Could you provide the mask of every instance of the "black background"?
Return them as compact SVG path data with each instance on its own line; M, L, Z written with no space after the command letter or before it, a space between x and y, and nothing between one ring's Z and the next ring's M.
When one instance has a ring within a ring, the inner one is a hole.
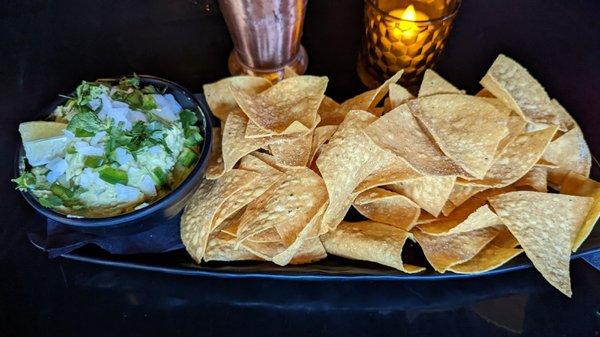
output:
M69 0L57 1L5 1L0 2L0 147L2 158L0 177L0 336L72 336L287 335L380 335L462 336L466 335L597 336L600 332L600 273L579 259L572 264L573 299L569 300L546 283L534 270L463 281L425 282L325 282L241 281L175 276L97 266L61 260L50 260L27 242L25 227L42 223L10 185L18 122L29 120L58 94L68 92L81 80L132 73L149 74L168 78L198 92L203 84L227 75L226 58L232 46L223 20L214 3L202 1L171 0L155 1L130 0L116 1ZM472 94L479 89L478 81L500 51L522 63L578 120L594 153L599 147L600 61L600 0L464 0L438 71L449 80ZM303 40L309 55L309 73L330 76L329 94L340 101L363 90L354 69L362 28L362 2L358 0L309 0Z

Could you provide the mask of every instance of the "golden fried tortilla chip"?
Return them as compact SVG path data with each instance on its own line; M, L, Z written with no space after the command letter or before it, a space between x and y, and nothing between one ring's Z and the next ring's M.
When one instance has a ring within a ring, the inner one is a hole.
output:
M395 83L391 83L389 86L389 93L390 105L389 110L393 109L405 103L410 100L415 98L407 89Z
M558 165L558 168L549 170L549 179L554 185L559 185L569 171L575 172L585 176L589 176L591 168L591 154L582 132L577 126L551 142L544 153L542 158L547 161L552 163Z
M244 156L254 151L266 146L275 141L286 139L291 136L279 136L255 138L244 138L244 132L249 119L238 109L236 109L229 113L223 129L223 135L222 146L224 169L225 172L229 171Z
M222 154L222 135L221 128L212 128L212 142L211 151L207 165L205 176L208 179L216 179L223 175L224 171L224 166Z
M516 112L524 117L527 121L532 122L552 124L559 124L559 121L554 111L551 101L543 87L528 72L528 71L515 61L501 54L497 58L481 81L482 86Z
M579 127L577 123L564 107L555 99L551 99L551 103L555 113L558 119L559 130L565 132L566 132L574 128L578 128Z
M328 81L327 77L305 76L297 76L282 80L268 89L256 95L251 95L232 87L232 93L241 109L257 126L266 131L275 134L292 134L314 129L318 120L317 110L321 104Z
M448 199L453 205L458 207L474 195L487 189L487 187L483 186L476 186L462 185L457 182L453 187Z
M322 101L319 107L317 112L321 119L318 126L333 125L339 125L344 119L346 115L347 111L343 111L340 109L340 104L335 101L329 97L325 96Z
M184 210L181 220L181 239L190 255L199 263L203 258L206 248L209 236L214 228L214 221L221 209L222 205L226 203L228 199L246 187L251 187L261 175L254 172L242 170L232 170L223 175L219 180L203 180Z
M239 164L238 169L242 169L257 172L266 175L272 175L276 176L281 174L282 170L280 170L273 166L269 164L260 158L258 157L258 153L254 152L245 156L240 160Z
M471 259L475 256L497 235L499 230L493 227L490 227L472 231L450 235L437 236L424 233L418 229L412 231L417 242L423 250L425 257L436 271L443 273L453 266L467 261Z
M213 114L222 121L226 121L228 113L238 107L238 105L230 90L230 86L234 86L239 90L243 91L249 94L257 94L271 87L271 82L261 77L245 76L234 76L232 77L225 78L216 82L204 85L203 88L206 100Z
M449 235L467 232L484 228L502 225L500 218L486 205L482 205L470 214L463 214L464 207L458 210L456 215L452 214L445 218L440 218L440 219L427 224L419 225L419 229L424 233L431 235Z
M376 117L366 111L349 111L346 118L331 138L328 144L322 146L321 153L317 159L316 164L326 184L330 202L323 219L322 231L336 227L345 215L356 195L353 191L363 179L370 175L373 171L379 168L378 164L386 164L381 161L385 156L385 151L372 142L363 131Z
M405 160L398 156L391 156L386 164L381 166L375 170L356 187L354 192L359 193L375 187L392 184L421 177L423 176L413 168Z
M585 197L524 191L501 194L490 199L490 203L498 215L516 238L537 270L545 277L547 281L566 295L570 297L572 293L570 284L569 263L572 243L576 233L582 225L594 199Z
M269 148L272 155L278 159L278 161L287 166L307 166L311 156L313 137L313 132L310 132L305 135L292 139L283 139L274 141L269 144Z
M424 76L418 93L418 97L422 97L427 96L441 94L463 94L463 92L458 89L435 72L431 69L427 69L424 74Z
M481 273L498 268L524 251L522 249L514 248L505 248L497 246L492 243L490 243L476 255L469 260L460 264L449 267L449 271L461 274L470 274Z
M542 166L534 165L534 167L521 178L514 183L514 186L518 187L521 189L529 189L540 192L548 192L547 183L548 169Z
M506 147L509 144L517 137L524 132L527 122L520 116L514 115L510 115L507 120L507 124L506 125L508 130L508 134L500 141L497 148L496 157L502 154L503 151Z
M415 179L401 181L394 184L388 185L385 187L388 189L406 196L416 203L427 212L435 216L439 215L449 196L453 188L456 178L453 176L423 176Z
M467 172L480 180L491 166L499 143L509 133L506 128L507 116L485 100L474 96L451 94L440 94L421 98L408 103L412 112L427 129L442 151L459 165Z
M416 273L424 270L425 268L406 264L402 260L402 249L407 239L411 238L411 234L399 228L385 224L371 221L364 221L362 222L342 222L335 230L322 236L321 239L325 248L328 253L350 259L370 261L391 267L407 273Z
M521 134L511 142L495 160L484 179L465 182L461 181L463 183L478 186L487 186L502 187L512 184L526 174L537 162L541 157L550 142L557 128L556 126L552 126L545 129Z
M594 199L592 206L585 219L584 223L578 231L575 237L572 249L573 252L577 251L582 244L592 231L600 216L600 183L579 174L571 172L566 175L559 191L564 194L580 196L591 197Z
M225 229L228 228L236 227L242 212L238 212L237 214L232 216L224 221L225 222L223 230L214 233L209 236L207 247L203 259L206 261L232 261L255 260L261 260L260 258L242 247L236 248L236 235Z
M346 116L349 111L354 110L360 110L367 111L377 116L381 116L382 110L380 109L376 109L376 106L388 92L390 84L395 83L399 80L403 72L402 70L401 70L387 80L377 88L371 90L358 95L343 102L336 113L340 116Z
M379 146L394 153L404 159L421 174L426 175L446 175L450 176L455 175L465 177L471 177L468 173L451 159L445 155L421 128L415 118L411 113L406 104L400 106L389 112L368 126L365 131L370 138Z
M371 220L387 224L400 228L407 231L415 226L420 214L420 207L415 203L403 195L380 188L375 188L365 191L358 195L354 201L353 206L364 216Z
M283 243L286 247L292 244L298 235L316 215L327 201L327 190L321 177L308 168L299 168L284 172L283 177L272 187L249 204L241 218L237 234L240 242L268 228L275 228L280 236Z
M308 162L309 166L315 159L319 155L321 146L327 142L333 135L337 129L337 125L323 125L325 126L320 126L315 129L312 141L310 153L310 158Z
M307 238L302 244L291 260L289 262L290 265L295 265L311 263L321 260L327 257L327 253L324 247L319 238Z

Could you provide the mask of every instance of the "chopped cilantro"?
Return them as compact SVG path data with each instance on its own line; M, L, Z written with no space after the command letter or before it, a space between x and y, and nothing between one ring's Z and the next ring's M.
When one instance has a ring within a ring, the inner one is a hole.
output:
M36 181L35 175L33 173L29 172L24 172L18 178L12 179L10 180L18 185L17 186L16 188L22 191L26 191L35 187Z

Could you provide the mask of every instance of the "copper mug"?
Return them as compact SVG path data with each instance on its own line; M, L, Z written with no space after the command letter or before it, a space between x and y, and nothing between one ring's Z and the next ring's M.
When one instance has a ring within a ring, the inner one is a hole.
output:
M219 7L223 15L234 44L234 48L229 57L228 64L230 73L237 76L242 74L265 77L274 82L284 78L284 70L287 66L297 74L303 74L306 70L308 60L306 52L300 43L307 1L308 0L219 0Z

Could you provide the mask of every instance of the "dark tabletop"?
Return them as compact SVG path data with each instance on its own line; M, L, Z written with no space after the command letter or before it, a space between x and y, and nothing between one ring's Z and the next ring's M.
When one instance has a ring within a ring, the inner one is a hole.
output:
M9 184L18 123L30 119L59 93L69 92L80 80L137 72L169 78L199 92L202 84L227 76L226 57L232 47L224 23L213 2L177 0L168 1L10 0L0 3L0 147L2 156L0 187L0 336L202 336L235 335L381 336L385 335L456 336L484 335L491 336L598 336L600 332L600 273L581 260L572 262L573 299L568 299L545 282L533 269L497 276L465 280L430 282L296 282L253 280L230 280L177 276L92 265L58 259L50 260L26 241L26 228L43 222ZM520 61L577 119L588 138L593 153L600 149L600 66L600 0L464 0L438 71L459 87L473 93L478 90L478 80L500 51ZM303 42L310 57L309 73L330 76L329 95L342 100L363 90L354 71L362 26L362 2L358 0L309 0Z

